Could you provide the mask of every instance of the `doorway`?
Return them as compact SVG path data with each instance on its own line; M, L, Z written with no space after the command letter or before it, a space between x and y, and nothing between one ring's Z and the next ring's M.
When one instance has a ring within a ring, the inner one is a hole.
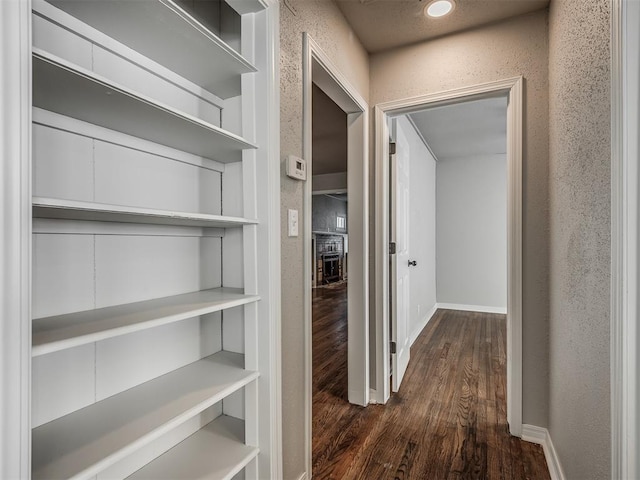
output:
M389 129L393 148L390 157L390 239L396 250L390 256L391 390L398 391L409 360L411 346L438 309L497 314L496 322L503 322L507 309L507 233L506 130L507 100L505 94L488 98L474 99L450 105L438 106L390 118Z
M365 406L369 403L369 366L368 233L369 226L368 201L368 105L308 35L304 33L303 42L303 156L308 162L307 171L313 172L312 99L314 85L319 89L346 114L347 146L347 175L346 184L347 202L346 229L348 233L348 253L343 260L349 279L347 287L347 396L349 403ZM311 472L312 423L312 291L314 262L312 217L313 179L308 179L304 186L304 222L303 227L305 295L305 403L306 457L307 471Z
M376 243L375 264L377 273L375 283L376 307L375 330L375 387L371 390L377 402L386 403L390 395L390 374L391 352L390 331L391 326L389 295L390 278L389 167L389 118L419 111L431 107L452 105L467 101L505 95L508 103L507 110L507 416L511 435L522 436L522 204L522 97L523 81L521 77L510 79L444 92L380 104L375 107L376 151L375 159L376 169Z

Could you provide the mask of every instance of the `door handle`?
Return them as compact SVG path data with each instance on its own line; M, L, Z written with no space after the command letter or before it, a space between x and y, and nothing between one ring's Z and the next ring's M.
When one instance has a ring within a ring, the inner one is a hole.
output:
M408 262L408 266L410 267L413 266L417 266L417 261L413 260L414 261L409 260Z

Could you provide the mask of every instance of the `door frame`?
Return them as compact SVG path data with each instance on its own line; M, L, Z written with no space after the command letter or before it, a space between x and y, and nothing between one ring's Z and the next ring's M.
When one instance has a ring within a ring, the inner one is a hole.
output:
M640 170L638 166L640 147L637 131L640 125L640 37L637 26L640 21L640 3L626 0L613 0L611 16L611 245L611 316L610 322L611 422L611 478L637 478L640 473L640 460L637 453L640 446L640 418L637 407L640 397L640 354L638 346L640 339L640 329L637 322L640 311L640 227L638 202L640 198Z
M378 403L386 403L390 396L389 300L388 288L389 284L389 217L388 128L387 117L401 115L431 107L502 95L506 95L508 99L507 116L507 195L508 206L507 219L507 257L507 418L511 434L520 437L522 433L522 168L523 146L523 93L524 81L522 76L445 91L381 103L375 106L375 173L376 177L375 194L375 296L375 343L376 389L371 391Z
M349 251L348 262L349 279L348 286L348 394L350 403L366 406L369 402L369 267L368 206L369 184L369 108L366 101L332 62L306 31L303 35L303 156L307 163L308 178L304 185L303 240L305 388L305 434L306 470L310 478L312 470L312 333L311 263L313 253L311 249L312 227L312 87L315 82L347 115L348 147L347 155L348 171L347 188L349 197L348 216Z
M3 40L0 44L0 59L4 67L0 73L0 101L3 106L0 116L0 149L2 156L0 167L0 190L2 194L0 205L0 223L1 227L0 262L3 266L0 282L0 395L2 406L0 410L0 478L29 478L31 469L31 268L31 33L31 0L0 2L0 24Z

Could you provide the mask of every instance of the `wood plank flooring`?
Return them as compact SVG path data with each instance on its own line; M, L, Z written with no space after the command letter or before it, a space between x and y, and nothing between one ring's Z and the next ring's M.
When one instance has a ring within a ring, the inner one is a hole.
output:
M514 480L525 479L548 480L549 476L542 448L509 435L506 420L506 328L504 315L439 310L411 348L411 360L399 393L393 395L387 405L354 406L347 403L347 365L346 284L315 289L313 293L313 452L313 479L320 479L444 479L491 479Z

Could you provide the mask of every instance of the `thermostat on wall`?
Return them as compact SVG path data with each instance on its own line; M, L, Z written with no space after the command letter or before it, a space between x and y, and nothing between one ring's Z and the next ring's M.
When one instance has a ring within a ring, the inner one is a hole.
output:
M306 162L304 159L297 157L293 155L289 155L287 159L286 166L286 173L289 177L300 180L306 180Z

